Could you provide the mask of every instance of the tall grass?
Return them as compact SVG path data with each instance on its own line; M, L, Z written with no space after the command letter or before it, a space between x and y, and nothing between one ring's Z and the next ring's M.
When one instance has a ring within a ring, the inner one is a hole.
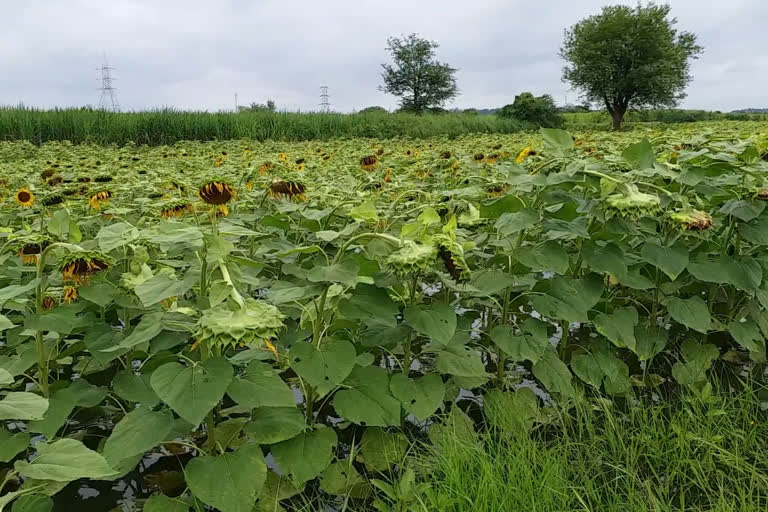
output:
M630 110L625 117L624 129L630 129L639 124L643 126L698 122L705 121L768 121L768 114L725 113L714 111L678 109L651 109L647 110ZM575 129L608 130L612 129L612 121L608 111L576 112L562 113L566 128Z
M42 110L20 107L0 108L0 140L28 140L37 144L49 141L70 141L74 143L126 144L131 143L154 145L163 145L185 140L209 141L214 140L241 139L299 141L345 137L372 137L377 138L446 136L453 137L470 133L511 133L530 127L518 121L488 116L461 114L424 115L371 113L367 114L283 113L262 112L236 113L185 112L168 110L128 113L115 113L96 110L76 109Z
M611 512L671 512L675 511L752 512L768 510L768 418L756 393L747 391L737 395L707 403L696 400L678 402L625 404L626 411L616 410L616 405L600 402L579 406L571 415L528 433L517 433L492 427L476 438L452 435L428 457L412 462L435 491L451 498L452 504L444 512L497 512L502 511L549 512L556 511Z

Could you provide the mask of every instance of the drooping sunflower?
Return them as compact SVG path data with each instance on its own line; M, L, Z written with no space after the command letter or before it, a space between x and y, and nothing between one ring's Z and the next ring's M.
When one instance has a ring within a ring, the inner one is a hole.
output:
M519 153L516 159L516 163L521 164L525 161L526 158L532 154L536 154L531 146L527 146Z
M675 223L682 225L687 231L702 231L711 228L713 223L712 217L708 213L698 210L688 209L672 213L670 217Z
M288 153L282 152L278 154L278 160L279 160L284 163L288 163L289 158L287 154Z
M15 196L15 200L21 207L28 208L34 205L35 200L35 196L30 190L25 187L21 187L16 193Z
M94 273L108 269L111 263L108 257L101 253L93 251L79 251L70 253L63 257L60 266L60 270L63 282L71 282L77 285L89 283L91 278Z
M56 306L57 302L55 297L51 295L46 295L43 297L42 304L43 308L46 312L51 310Z
M478 153L474 155L473 158L475 162L481 162L485 159L485 155L482 153Z
M47 184L51 187L53 187L60 184L64 182L64 178L62 176L58 175L54 176L49 179L48 178Z
M274 198L286 198L297 202L306 200L306 187L300 180L294 179L284 179L271 183L269 190L269 195Z
M28 242L22 245L19 250L19 254L22 264L27 265L36 265L40 255L46 247L50 246L50 241L45 239L41 239L36 241Z
M371 172L375 170L378 164L378 160L377 156L373 155L369 155L362 158L360 162L361 169L366 171Z
M768 201L768 188L764 188L759 190L758 190L755 195L755 199L763 201Z
M275 165L272 161L268 161L259 167L259 174L264 175L268 173L274 169Z
M66 303L72 303L78 300L78 296L77 289L73 286L66 286L63 291L63 298Z
M193 205L189 201L181 200L177 200L179 201L174 201L162 206L160 210L160 216L165 218L182 217L186 213L193 211Z
M450 151L443 151L440 156L441 156L442 159L450 159L451 157L452 156Z
M659 197L651 194L644 193L639 191L636 185L630 184L625 187L624 193L618 193L607 196L604 201L608 216L618 214L624 216L637 217L643 215L648 215L657 212L661 207L661 203Z
M40 176L42 180L46 180L50 178L55 174L56 174L57 170L53 168L49 168L41 172Z
M218 178L207 182L199 188L198 195L205 203L213 205L223 205L227 203L235 197L236 197L236 189L222 179L218 179Z
M502 196L508 188L508 186L504 184L498 183L489 185L486 189L486 193L488 197L493 198Z
M442 260L446 270L456 282L463 282L469 279L470 275L470 271L464 258L464 251L462 245L447 235L437 235L434 240L437 249L438 257Z
M57 205L63 203L65 199L64 194L55 192L50 194L42 199L41 202L44 206L48 207Z
M104 204L108 203L112 196L112 191L105 189L103 189L90 195L89 200L89 204L92 208L97 210L101 208Z
M94 181L100 183L105 183L113 181L113 176L109 175L102 175L95 178Z

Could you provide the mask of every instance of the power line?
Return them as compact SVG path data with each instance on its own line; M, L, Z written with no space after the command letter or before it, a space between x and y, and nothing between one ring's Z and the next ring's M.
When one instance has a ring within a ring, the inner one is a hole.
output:
M329 87L324 85L320 87L320 96L321 102L320 104L321 112L327 113L331 113L331 108L329 92Z
M115 111L116 112L120 110L119 104L117 99L116 90L117 90L113 85L113 79L111 72L115 70L115 68L110 67L105 56L104 61L100 68L101 74L101 86L99 89L101 93L99 104L99 109Z

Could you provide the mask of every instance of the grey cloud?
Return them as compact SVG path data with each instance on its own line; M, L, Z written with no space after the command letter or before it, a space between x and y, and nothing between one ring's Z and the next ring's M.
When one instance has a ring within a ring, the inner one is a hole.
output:
M439 58L457 68L461 95L450 105L462 108L502 106L523 90L552 94L558 102L577 100L577 94L560 81L562 63L557 55L565 28L600 9L603 0L562 1L487 0L476 2L445 0L235 0L224 1L178 0L31 0L23 2L1 1L0 14L7 22L0 36L0 103L44 106L97 104L97 68L105 51L115 71L118 96L125 109L168 107L215 110L232 108L236 91L241 103L274 99L282 109L316 110L320 84L329 84L334 108L344 112L376 104L392 108L397 100L378 92L380 65L387 57L385 49L387 36L417 32L440 43ZM685 107L728 110L748 106L768 106L763 90L768 67L764 49L768 40L763 25L768 16L768 4L760 0L671 0L672 8L681 29L695 31L707 51L693 66L694 81L688 91Z

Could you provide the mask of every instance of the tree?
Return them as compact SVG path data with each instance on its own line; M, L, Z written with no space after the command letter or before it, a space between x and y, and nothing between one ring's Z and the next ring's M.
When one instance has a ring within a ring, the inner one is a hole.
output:
M603 104L611 115L614 129L619 130L628 108L657 107L673 107L685 96L684 89L690 81L690 60L702 52L702 47L696 44L696 36L689 32L678 32L675 27L677 20L669 17L670 5L646 5L633 8L621 5L604 7L600 14L588 17L567 30L560 55L567 63L563 70L563 79L582 91L586 100Z
M359 111L359 113L364 114L373 114L371 113L380 114L387 114L388 112L384 107L378 106L370 106Z
M267 100L266 104L261 104L253 102L248 106L237 106L238 112L275 112L276 108L275 102L272 100Z
M446 101L457 96L458 90L455 77L456 69L435 60L435 50L440 46L435 42L424 39L413 34L401 38L395 37L388 38L388 48L393 60L393 64L382 64L383 69L382 78L384 83L379 89L384 92L400 97L400 110L422 114L426 110L442 107Z
M536 97L530 92L525 92L516 96L513 104L507 105L500 109L498 116L503 117L511 117L537 125L549 128L556 128L562 126L563 122L563 118L559 113L551 95L544 95Z

